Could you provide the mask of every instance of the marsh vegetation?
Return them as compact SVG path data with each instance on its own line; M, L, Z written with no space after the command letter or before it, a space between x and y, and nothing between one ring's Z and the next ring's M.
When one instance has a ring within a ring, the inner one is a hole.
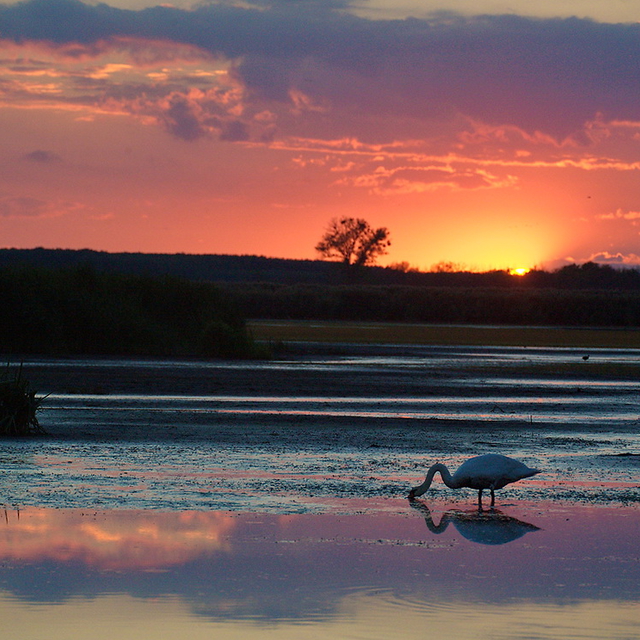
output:
M409 323L584 327L640 327L640 291L628 290L595 290L484 286L415 286L393 285L327 285L254 283L256 284L224 285L237 307L246 318L386 322Z
M26 267L0 269L0 351L7 354L86 355L185 356L245 358L263 355L253 342L242 317L235 309L229 297L213 284L191 282L174 277L113 274L99 272L88 266L60 269L49 269Z
M32 389L30 383L23 375L22 366L11 368L8 364L0 376L0 436L24 436L42 434L46 433L38 422L37 414L40 409L43 398L36 397L36 391Z

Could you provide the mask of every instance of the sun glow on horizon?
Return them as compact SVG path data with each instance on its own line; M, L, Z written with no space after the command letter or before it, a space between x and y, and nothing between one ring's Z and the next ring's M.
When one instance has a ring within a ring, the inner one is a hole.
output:
M530 272L531 270L530 268L520 267L518 268L513 268L509 269L509 274L515 276L523 276Z

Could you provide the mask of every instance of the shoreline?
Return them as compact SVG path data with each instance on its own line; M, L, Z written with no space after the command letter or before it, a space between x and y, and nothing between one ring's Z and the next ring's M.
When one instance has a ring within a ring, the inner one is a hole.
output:
M636 328L537 326L462 325L436 325L411 323L357 322L332 321L264 320L255 319L247 321L247 326L255 340L271 342L297 342L344 343L378 345L497 346L560 347L571 348L640 348L640 329Z

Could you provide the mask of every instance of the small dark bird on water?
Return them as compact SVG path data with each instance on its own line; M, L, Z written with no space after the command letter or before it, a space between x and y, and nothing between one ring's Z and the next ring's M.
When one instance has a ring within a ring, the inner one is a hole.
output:
M581 357L583 358L582 359L585 361L587 361L589 359L589 355L585 355Z

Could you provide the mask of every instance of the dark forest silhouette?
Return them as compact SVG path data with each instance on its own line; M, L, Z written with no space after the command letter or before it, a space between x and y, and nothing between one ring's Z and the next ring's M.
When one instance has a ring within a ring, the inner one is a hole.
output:
M501 270L484 273L448 272L424 273L372 266L346 270L338 263L276 259L252 256L133 254L38 249L34 250L0 250L0 351L5 354L190 356L201 357L260 357L268 355L256 347L245 327L245 319L309 319L447 324L473 324L634 328L640 326L640 272L634 269L620 270L591 263L567 266L555 272L533 271L519 278Z
M640 290L573 290L494 287L439 287L391 285L308 285L246 284L225 286L241 313L250 318L307 320L314 319L329 320L451 324L588 327L613 327L628 328L640 326Z
M7 355L40 354L63 355L128 355L151 356L251 357L260 355L246 329L244 319L235 309L228 295L211 283L197 283L166 276L148 276L100 273L90 266L55 269L19 266L0 268L0 351Z
M507 271L497 270L478 273L465 271L445 271L423 272L409 269L405 270L391 267L367 266L346 270L341 263L318 260L305 260L274 258L250 255L121 253L113 253L89 250L36 249L0 249L0 268L19 265L49 268L61 268L89 266L99 272L155 276L172 276L189 280L222 283L335 284L406 285L414 286L535 288L610 290L640 290L640 270L633 268L620 269L591 262L569 265L553 271L534 270L523 276L512 276Z

